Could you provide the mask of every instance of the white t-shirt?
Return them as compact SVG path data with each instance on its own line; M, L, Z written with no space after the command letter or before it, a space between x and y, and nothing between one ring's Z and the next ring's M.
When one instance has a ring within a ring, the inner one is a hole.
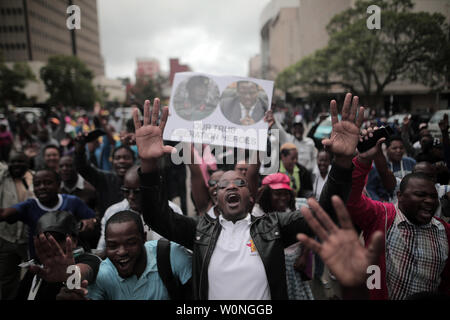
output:
M208 270L209 287L208 296L208 300L270 300L271 298L267 277L263 263L250 235L251 217L249 213L246 218L238 221L235 223L225 220L221 214L218 218L222 228L212 255Z
M121 211L129 210L131 211L128 200L126 198L120 202L114 204L107 209L101 221L101 235L97 246L97 250L102 250L102 251L106 249L105 234L105 229L106 223L112 216ZM144 227L144 231L147 235L146 241L154 240L158 240L162 237L157 233L151 230L145 223L141 214L140 214ZM181 210L174 202L168 201L170 207L177 213L182 215L183 214Z

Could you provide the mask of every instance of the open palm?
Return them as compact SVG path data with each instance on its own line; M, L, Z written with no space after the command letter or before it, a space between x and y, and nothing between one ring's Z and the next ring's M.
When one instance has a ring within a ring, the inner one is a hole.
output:
M139 155L142 160L155 160L161 157L166 153L172 152L173 147L169 146L164 146L162 138L168 115L168 108L164 106L159 126L157 124L160 107L159 99L155 99L152 111L150 115L150 101L146 99L144 106L144 118L143 125L140 124L138 111L136 108L133 112L134 125L136 130L135 133L136 144L138 148Z
M343 156L352 156L354 153L359 140L360 128L364 119L364 108L360 107L358 112L359 97L355 96L352 102L352 96L349 92L345 98L342 110L342 118L339 122L336 101L332 99L330 106L332 125L332 132L329 139L324 139L322 142L325 147L336 155Z
M305 207L302 208L302 213L310 227L316 234L323 243L320 243L303 234L298 234L298 240L318 254L329 269L335 276L342 286L349 287L356 287L362 285L365 281L367 277L367 268L371 265L376 263L383 246L383 237L381 232L377 232L373 235L372 240L368 248L366 248L362 245L354 228L344 203L337 196L333 196L332 201L342 227L340 228L334 224L327 214L314 199L309 199L308 204L315 213L316 217L313 216L310 210Z
M49 234L47 238L43 233L34 238L34 242L36 254L43 266L42 268L37 266L31 266L29 271L35 273L48 282L65 282L68 276L66 272L68 266L75 264L74 258L72 253L73 249L72 242L69 236L66 239L66 247L65 253L56 240Z

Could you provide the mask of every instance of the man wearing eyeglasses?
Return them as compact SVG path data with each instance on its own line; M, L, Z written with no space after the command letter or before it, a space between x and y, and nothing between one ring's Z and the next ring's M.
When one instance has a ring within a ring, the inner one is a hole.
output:
M284 259L284 248L296 242L297 233L313 234L303 217L298 211L287 213L277 213L255 217L249 214L254 202L249 190L246 178L236 171L224 172L217 185L217 207L220 214L217 219L205 214L197 219L174 214L167 204L167 192L158 170L158 161L164 154L174 152L172 147L163 145L162 136L168 115L168 107L163 108L160 124L156 125L160 107L159 99L155 99L151 117L149 100L145 102L143 127L136 109L133 114L136 131L136 140L141 161L140 176L142 195L142 211L144 220L157 232L168 239L193 250L193 278L194 298L203 300L210 299L237 300L288 299ZM328 146L336 155L336 169L330 171L330 177L322 192L321 205L335 219L330 199L332 194L340 195L345 201L350 190L352 168L338 166L341 159L353 154L354 148L350 150L346 144L349 135L353 134L349 128L358 131L362 121L361 116L355 121L358 99L356 98L350 111L351 94L343 106L343 120L346 126L335 126L340 131L334 131L333 140L328 142ZM337 111L335 100L331 105Z
M126 173L124 177L124 184L121 189L125 198L125 199L109 207L101 220L101 235L97 245L98 254L102 256L105 249L106 249L105 236L105 226L107 221L118 212L130 210L139 214L141 214L141 191L139 187L139 177L137 171L138 166L132 166ZM157 240L162 237L150 229L144 222L144 230L147 235L146 241ZM170 201L168 201L169 206L171 207L173 211L179 214L183 214L181 210L177 205Z

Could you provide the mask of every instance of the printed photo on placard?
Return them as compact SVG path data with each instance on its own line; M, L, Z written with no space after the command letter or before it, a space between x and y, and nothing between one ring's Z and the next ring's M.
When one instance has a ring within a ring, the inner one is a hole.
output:
M203 120L204 119L213 113L216 108L219 101L219 90L217 85L211 78L204 76L197 75L188 78L179 84L175 92L173 104L175 112L182 118L186 120L193 121Z
M190 72L175 73L169 105L169 116L163 136L164 140L207 144L218 146L235 147L244 149L265 151L267 146L268 125L264 120L265 112L270 109L273 90L273 81L232 76L219 76Z
M222 94L220 102L220 107L223 115L231 122L235 124L247 126L252 125L264 119L265 112L268 110L268 98L262 87L256 83L251 81L237 81L228 86Z

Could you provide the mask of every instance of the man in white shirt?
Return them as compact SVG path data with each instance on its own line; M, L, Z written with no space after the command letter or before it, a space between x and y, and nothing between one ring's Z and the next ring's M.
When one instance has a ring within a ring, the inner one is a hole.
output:
M168 107L164 108L159 125L157 123L159 112L159 98L155 100L150 118L150 101L145 102L143 127L136 109L133 115L136 131L136 140L142 165L139 171L142 194L142 212L145 222L166 238L193 250L193 283L195 299L244 299L248 300L265 299L288 299L284 258L284 248L296 242L297 232L312 234L301 214L297 211L293 212L275 213L257 218L249 214L254 201L250 193L247 180L237 171L224 172L217 185L217 205L219 216L216 220L207 214L196 219L175 214L167 204L167 191L158 170L158 161L165 154L173 151L172 147L163 145L162 135L168 115ZM337 193L343 194L350 192L351 170L344 169L345 173L339 178L329 180L335 182ZM332 149L336 154L347 152L344 140L337 132L338 138L331 142ZM350 109L348 105L344 105L343 111ZM323 201L328 201L332 197L326 196ZM332 190L328 188L331 195Z

